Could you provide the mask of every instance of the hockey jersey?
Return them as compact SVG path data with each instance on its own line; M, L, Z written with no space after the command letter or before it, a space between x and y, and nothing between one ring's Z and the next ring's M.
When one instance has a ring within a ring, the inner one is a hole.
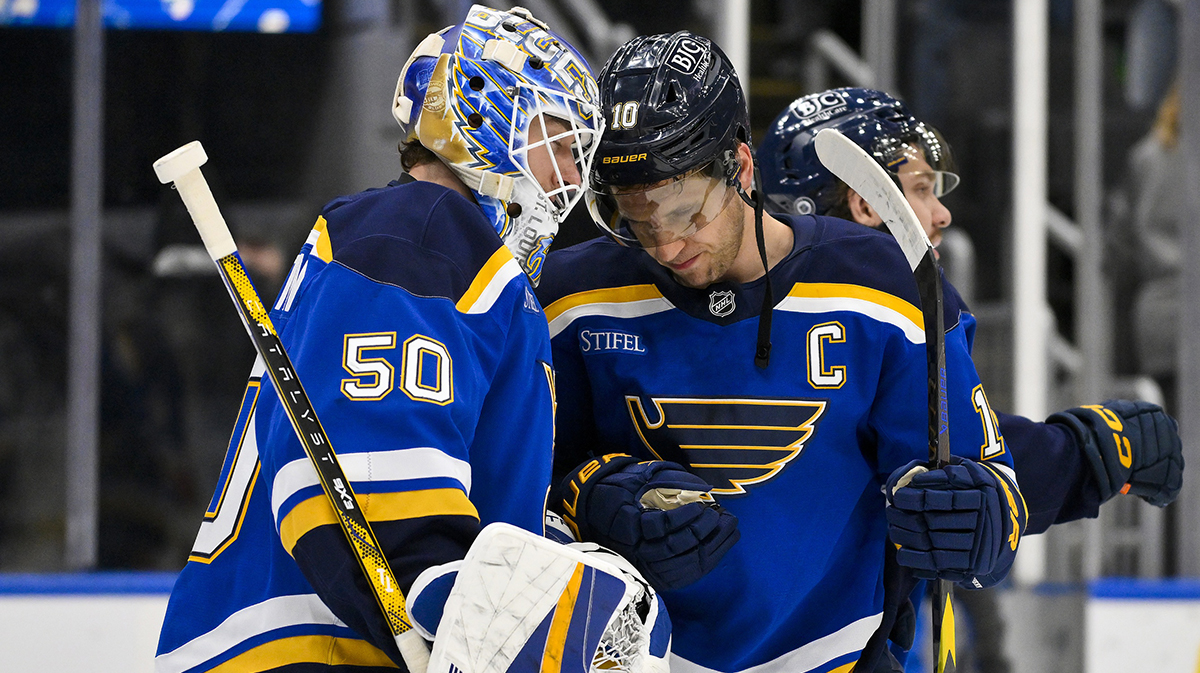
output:
M881 620L886 525L882 487L891 472L912 460L928 459L926 357L917 286L897 244L886 234L830 217L779 218L794 229L794 249L769 272L775 295L770 365L764 370L753 363L765 278L745 284L718 283L701 290L681 286L646 253L597 239L549 256L538 292L549 320L558 391L556 474L564 473L589 456L615 452L681 461L711 484L717 501L739 518L740 539L711 573L690 586L663 594L674 625L672 671L847 672ZM1011 460L971 360L957 294L950 290L945 297L948 413L951 451L992 467L1018 502Z
M476 205L445 187L409 179L332 202L326 207L299 254L270 316L404 592L424 568L462 558L481 526L499 520L541 534L552 460L553 398L547 323L526 277ZM250 377L219 481L188 561L172 592L158 647L155 669L161 673L221 670L255 671L390 670L403 666L396 646L320 485L259 362Z

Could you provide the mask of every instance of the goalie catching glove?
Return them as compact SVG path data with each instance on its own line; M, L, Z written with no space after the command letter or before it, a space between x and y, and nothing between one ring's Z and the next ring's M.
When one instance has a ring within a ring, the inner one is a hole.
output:
M567 476L553 501L578 539L597 543L618 552L632 563L657 591L669 591L691 584L712 570L739 537L736 517L717 505L710 494L711 486L679 464L667 461L644 461L622 454L611 454L585 462Z
M435 640L427 673L539 673L548 669L568 673L667 673L671 624L657 595L625 559L592 543L560 544L504 523L492 523L483 529L462 561L428 569L418 577L410 592L409 603L414 625L425 637Z
M951 456L949 465L941 469L929 470L922 461L913 461L892 473L885 488L890 540L897 545L896 559L899 564L911 568L915 577L923 579L945 579L975 589L992 586L1004 578L1011 566L1026 523L1026 508L1011 471L1006 467L972 461L958 456Z
M1158 507L1163 507L1175 500L1181 488L1184 462L1177 422L1159 406L1148 402L1121 400L1110 400L1101 405L1088 405L1052 414L1046 421L1066 426L1078 439L1098 485L1102 503L1119 493L1131 493Z

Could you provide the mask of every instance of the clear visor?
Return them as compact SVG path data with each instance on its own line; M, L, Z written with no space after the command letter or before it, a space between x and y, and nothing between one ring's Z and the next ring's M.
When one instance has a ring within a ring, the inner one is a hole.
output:
M917 124L914 133L900 141L884 140L875 148L875 154L889 171L896 173L904 172L919 177L928 178L932 183L932 190L935 197L940 198L948 194L958 186L960 180L949 146L937 130L923 124Z
M527 134L522 138L514 123L509 139L510 155L523 175L531 181L549 201L552 214L560 224L583 195L582 185L589 177L603 123L594 106L571 95L527 84L517 84L515 116L529 119Z
M923 171L920 170L907 172L918 178L926 178L932 182L932 192L935 197L941 198L952 191L958 186L960 178L957 174L949 171L937 170L933 170Z
M620 242L636 247L653 248L689 237L713 222L738 198L737 190L726 181L718 161L680 177L646 188L607 187L600 191L589 191L588 209L599 226Z

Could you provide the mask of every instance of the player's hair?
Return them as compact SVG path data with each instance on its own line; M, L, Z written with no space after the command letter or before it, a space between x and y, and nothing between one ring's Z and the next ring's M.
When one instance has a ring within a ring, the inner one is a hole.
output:
M1181 94L1179 81L1176 79L1161 102L1156 113L1156 117L1153 127L1153 131L1161 145L1172 150L1178 143L1181 125Z
M830 216L848 220L853 220L853 214L850 209L849 202L849 197L850 187L844 182L839 179L834 187L834 193L829 208L824 214Z
M409 141L401 141L398 145L398 150L400 154L401 165L404 172L409 173L413 168L418 166L432 163L438 161L437 155L423 145L416 139Z

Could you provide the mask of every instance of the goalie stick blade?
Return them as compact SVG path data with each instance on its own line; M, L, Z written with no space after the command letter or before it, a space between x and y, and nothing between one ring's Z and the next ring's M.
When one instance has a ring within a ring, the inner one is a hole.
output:
M889 174L869 155L859 146L835 129L825 129L817 133L814 143L818 158L833 173L867 201L877 212L902 249L911 269L915 270L922 257L933 249L925 232L911 207Z

